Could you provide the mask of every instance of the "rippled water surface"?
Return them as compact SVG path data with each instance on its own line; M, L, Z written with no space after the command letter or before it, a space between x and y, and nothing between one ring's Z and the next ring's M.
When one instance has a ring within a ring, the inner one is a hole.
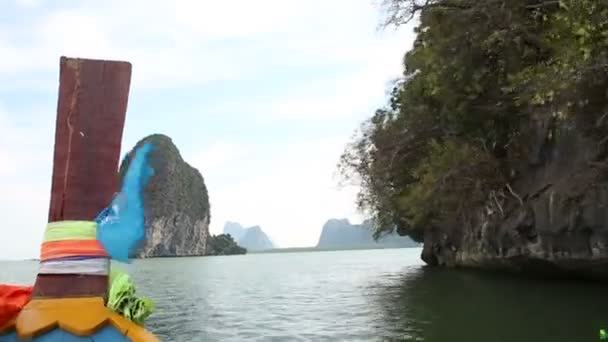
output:
M599 328L608 328L608 288L597 284L534 280L461 271L435 270L424 268L419 260L420 249L393 249L387 250L262 254L222 257L154 259L135 261L130 268L140 292L153 298L157 304L157 310L147 326L164 341L461 341L471 342L510 341L597 341ZM37 264L33 262L0 262L0 282L33 283Z

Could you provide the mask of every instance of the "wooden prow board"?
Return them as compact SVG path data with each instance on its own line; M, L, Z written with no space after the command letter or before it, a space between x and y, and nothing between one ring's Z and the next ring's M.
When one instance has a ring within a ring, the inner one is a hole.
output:
M129 92L132 66L128 62L70 58L60 57L60 81L57 112L51 196L48 220L52 222L67 220L93 220L100 211L108 205L114 193L118 190L119 182L117 173ZM34 297L53 297L106 296L108 281L107 276L61 275L45 275L39 274L34 285Z

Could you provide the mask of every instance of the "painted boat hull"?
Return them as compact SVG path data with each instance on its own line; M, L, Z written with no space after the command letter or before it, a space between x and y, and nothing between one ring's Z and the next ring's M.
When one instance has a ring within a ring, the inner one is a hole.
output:
M159 339L142 327L117 314L105 307L103 297L91 297L89 298L33 299L23 309L18 316L0 328L0 342L15 342L22 341L45 342L82 342L86 341L105 342L113 341L118 342L126 341L133 342L158 342Z

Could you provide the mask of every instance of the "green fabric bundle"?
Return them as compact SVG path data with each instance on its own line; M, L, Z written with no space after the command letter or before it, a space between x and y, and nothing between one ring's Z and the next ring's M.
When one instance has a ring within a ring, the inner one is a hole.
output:
M108 302L107 306L112 310L139 325L143 325L146 318L150 316L154 309L154 303L148 297L137 297L135 287L128 274L116 268L112 267L110 273L110 286Z

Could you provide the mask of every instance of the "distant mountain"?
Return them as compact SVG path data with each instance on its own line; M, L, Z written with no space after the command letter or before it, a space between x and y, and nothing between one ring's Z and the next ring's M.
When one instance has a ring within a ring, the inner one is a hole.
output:
M374 248L407 247L416 247L420 245L407 237L403 237L396 234L385 236L377 241L373 239L372 221L366 221L362 224L356 225L351 224L347 219L330 219L325 223L316 248L360 248L365 247Z
M248 228L243 228L239 223L233 222L226 222L224 229L224 234L230 234L239 245L245 248L249 251L256 251L276 248L275 244L272 241L263 231L260 226L255 226Z
M248 249L249 250L262 250L275 248L273 244L268 237L259 226L254 226L246 229L244 234L238 241L239 245Z
M243 236L245 232L245 228L240 225L239 223L227 221L225 224L223 231L224 234L228 234L231 235L234 240L238 242L239 239Z

